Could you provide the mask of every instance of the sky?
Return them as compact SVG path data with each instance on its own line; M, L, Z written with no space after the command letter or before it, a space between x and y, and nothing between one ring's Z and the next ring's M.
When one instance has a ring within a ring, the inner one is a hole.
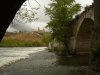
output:
M30 8L31 7L29 6L34 7L39 8L37 7L41 8L37 11L36 17L38 17L38 20L31 23L26 23L28 24L23 23L19 23L14 27L9 26L9 29L8 27L7 31L12 32L18 30L22 31L20 30L24 31L33 31L38 29L39 26L40 29L44 29L44 28L47 24L48 21L49 23L49 17L45 15L44 5L45 6L47 6L50 2L50 0L37 0L38 3L37 3L33 0L29 0L30 5L27 3L27 6L30 10ZM76 2L81 4L82 7L84 7L88 5L91 5L93 2L93 0L75 0ZM38 4L39 2L40 6Z

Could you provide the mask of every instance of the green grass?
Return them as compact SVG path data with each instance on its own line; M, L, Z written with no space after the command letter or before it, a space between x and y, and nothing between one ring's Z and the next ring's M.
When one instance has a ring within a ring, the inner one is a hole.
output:
M18 40L12 39L7 39L9 40L4 40L0 43L0 47L32 47L32 46L36 47L41 46L45 46L43 42L39 41L30 41L32 42L28 41L30 42Z
M50 33L43 33L43 35L41 35L41 37L38 36L35 34L34 35L31 35L31 34L29 35L29 34L26 34L24 33L24 34L21 34L19 33L19 34L16 34L16 36L14 36L11 34L9 36L5 36L2 41L1 40L0 47L42 47L43 46L44 47L44 46L48 46L48 44L50 40L50 37L51 36ZM28 36L27 38L26 36ZM21 37L19 38L19 37ZM20 36L19 36L20 35ZM12 38L13 37L13 38ZM22 38L22 39L21 39Z

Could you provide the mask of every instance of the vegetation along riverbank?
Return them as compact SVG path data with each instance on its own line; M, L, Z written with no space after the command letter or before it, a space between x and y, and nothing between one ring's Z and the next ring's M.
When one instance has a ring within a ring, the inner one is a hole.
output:
M0 47L36 47L47 46L49 42L51 33L49 32L33 32L29 33L25 32L11 33L7 32L4 37L1 43L0 42Z

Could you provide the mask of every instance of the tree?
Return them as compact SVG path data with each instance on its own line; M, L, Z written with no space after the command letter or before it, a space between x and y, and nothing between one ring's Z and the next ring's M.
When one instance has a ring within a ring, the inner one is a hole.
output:
M46 12L46 16L47 14L50 18L50 23L49 21L47 27L51 30L53 34L52 35L54 40L55 37L58 42L62 42L63 44L67 49L67 51L69 51L68 47L69 39L71 33L70 32L70 24L73 18L78 12L78 10L79 12L81 7L80 4L76 3L75 4L75 0L50 0L53 2L51 3L50 3L48 7L45 7Z
M28 3L28 1L26 1L23 5L17 12L14 19L13 20L11 24L12 28L13 27L16 25L18 25L16 24L20 22L21 23L29 23L34 21L38 19L35 17L36 11L40 8L35 8L31 7L29 3ZM29 4L30 8L29 9L28 5Z

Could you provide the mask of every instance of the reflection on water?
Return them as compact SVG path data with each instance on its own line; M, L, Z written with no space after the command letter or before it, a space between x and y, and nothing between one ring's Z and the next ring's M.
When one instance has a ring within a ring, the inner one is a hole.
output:
M63 65L72 66L88 66L89 59L89 55L87 54L83 54L85 55L76 55L68 57L64 56L66 57L62 56L63 57L59 56L57 57L57 61L59 65Z
M0 66L2 66L6 64L8 64L12 62L14 62L21 59L28 58L30 53L30 57L31 58L24 60L23 60L18 63L13 64L9 66L4 69L3 68L3 72L1 69L0 75L86 75L87 70L88 66L88 56L89 58L88 54L84 55L85 54L81 55L76 55L72 57L70 56L71 57L67 57L61 56L63 57L57 56L53 53L48 52L46 47L25 47L27 48L23 47L25 48L0 48ZM33 54L31 54L31 53L35 53ZM37 52L39 53L36 53Z
M72 57L73 56L67 57L61 56L63 57L58 56L57 59L57 65L60 65L65 67L65 65L68 69L67 72L68 70L67 75L86 75L87 69L88 69L89 55L87 54L83 55L76 55Z

